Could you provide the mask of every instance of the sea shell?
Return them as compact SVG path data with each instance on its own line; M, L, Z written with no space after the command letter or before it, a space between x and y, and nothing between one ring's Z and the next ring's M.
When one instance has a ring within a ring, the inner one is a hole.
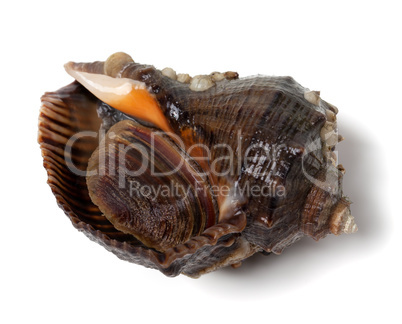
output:
M236 72L217 72L193 77L166 67L161 72L152 66L137 64L126 53L115 53L104 62L66 64L66 71L77 80L62 89L43 95L39 121L39 141L50 186L60 206L72 221L73 225L122 259L156 269L169 276L183 274L194 277L228 265L237 266L245 259L257 252L280 254L284 248L306 235L317 240L329 234L354 233L357 228L350 210L350 202L342 193L343 167L336 162L335 146L339 138L336 121L337 108L321 99L319 92L305 89L290 77L268 77L262 76L239 78ZM173 187L178 187L179 191L172 195ZM166 195L161 194L160 187L166 189Z

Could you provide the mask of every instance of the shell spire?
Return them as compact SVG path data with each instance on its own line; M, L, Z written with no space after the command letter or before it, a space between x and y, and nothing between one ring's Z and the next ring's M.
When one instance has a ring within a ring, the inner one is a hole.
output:
M330 222L330 229L333 234L338 235L343 233L347 234L351 234L357 232L358 228L353 216L351 214L349 207L351 203L343 199L335 206Z

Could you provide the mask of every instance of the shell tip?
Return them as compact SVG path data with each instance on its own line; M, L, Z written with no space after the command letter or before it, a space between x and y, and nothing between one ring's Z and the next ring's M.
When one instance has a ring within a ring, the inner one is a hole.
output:
M354 217L350 214L349 214L344 226L343 233L348 234L352 234L357 232L358 230L357 224L355 222Z
M351 203L344 198L342 198L335 207L332 215L330 221L330 230L333 234L338 235L345 233L346 234L351 234L357 232L358 228L356 224L353 216L350 211L350 205Z

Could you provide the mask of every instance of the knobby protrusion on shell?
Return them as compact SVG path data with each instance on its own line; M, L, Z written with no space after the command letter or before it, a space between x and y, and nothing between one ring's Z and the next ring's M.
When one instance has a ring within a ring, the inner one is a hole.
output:
M338 114L338 108L335 106L327 102L327 104L330 110L336 114Z
M163 75L173 80L177 80L177 76L175 71L171 68L167 67L168 68L165 68L161 71Z
M104 65L104 73L109 76L114 77L118 77L120 72L129 64L134 62L134 60L128 54L121 52L117 52L119 53L112 54L106 61Z
M211 76L207 75L196 75L198 76L194 76L190 82L190 89L194 91L204 91L214 86L215 84Z
M191 77L189 74L178 74L177 77L177 81L181 82L182 83L186 83L186 84L190 83L192 78Z
M212 72L211 75L211 79L212 77L213 81L217 82L221 81L225 79L225 77L224 73L216 72Z
M304 98L311 103L317 106L321 105L320 104L320 91L309 91L304 93Z
M234 80L239 78L239 74L236 72L232 71L228 71L224 73L225 79L230 80Z
M327 121L331 122L335 122L336 120L336 115L332 110L328 109L324 112L326 113Z
M342 164L338 164L337 167L337 168L341 173L343 176L346 172L346 171Z
M336 145L338 142L338 136L336 122L326 121L320 132L321 139L325 142L327 146L331 147Z
M342 180L345 170L337 161L336 144L343 139L338 133L336 115L339 109L321 99L319 91L308 91L290 77L258 77L239 79L237 72L216 72L191 78L188 74L178 74L171 68L158 70L151 66L137 63L126 53L115 53L104 62L66 64L66 70L76 81L69 86L43 96L39 128L39 138L50 185L60 205L76 227L123 259L157 269L170 277L181 273L194 277L230 265L237 268L242 261L257 252L278 254L306 234L317 241L329 234L355 233L358 229L350 210L350 201L343 195ZM180 187L177 195L158 196L159 191L172 185ZM262 188L268 192L258 194L255 190ZM97 143L97 136L103 140Z

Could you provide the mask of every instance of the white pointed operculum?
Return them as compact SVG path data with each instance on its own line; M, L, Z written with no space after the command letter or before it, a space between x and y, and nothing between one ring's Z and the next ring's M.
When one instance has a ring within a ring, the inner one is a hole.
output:
M74 62L70 62L64 65L66 72L75 79L99 99L113 106L112 102L118 102L121 98L126 96L134 89L146 89L145 83L127 78L114 78L106 75L100 74L89 73L75 70L73 66Z
M70 62L65 65L66 71L96 97L114 108L119 110L127 114L145 121L150 122L161 129L166 132L173 132L157 101L154 95L149 92L145 83L136 80L125 78L112 77L102 74L88 73L74 69L74 63Z

